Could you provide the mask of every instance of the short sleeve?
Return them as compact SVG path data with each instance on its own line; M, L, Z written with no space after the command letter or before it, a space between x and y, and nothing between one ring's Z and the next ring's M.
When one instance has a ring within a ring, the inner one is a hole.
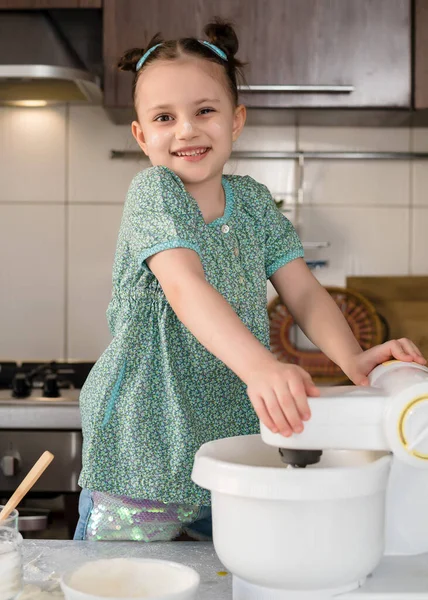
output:
M293 225L280 211L277 207L268 189L264 186L262 186L266 202L264 223L265 231L265 263L266 275L268 279L280 268L293 260L304 256L303 246Z
M200 254L198 243L198 222L195 203L186 191L180 178L167 168L162 166L157 166L142 171L134 178L128 191L121 228L121 234L133 257L141 267L147 268L145 261L150 257L164 250L175 248L189 248Z

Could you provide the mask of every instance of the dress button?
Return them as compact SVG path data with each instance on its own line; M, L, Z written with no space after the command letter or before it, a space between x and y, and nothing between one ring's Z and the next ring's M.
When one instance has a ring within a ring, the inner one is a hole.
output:
M221 229L222 233L226 234L230 231L230 227L226 224L222 225Z
M239 256L239 249L236 247L235 247L233 252L236 258L237 257Z

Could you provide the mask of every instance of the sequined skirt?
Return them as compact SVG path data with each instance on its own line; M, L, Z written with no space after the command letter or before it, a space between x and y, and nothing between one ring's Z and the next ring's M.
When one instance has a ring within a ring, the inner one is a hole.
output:
M82 490L79 506L80 517L74 539L85 539L95 541L122 541L129 540L149 542L154 541L169 541L174 539L182 533L187 533L189 537L198 540L210 540L212 535L211 508L206 506L174 504L142 499L134 499L123 496L117 496L101 492Z

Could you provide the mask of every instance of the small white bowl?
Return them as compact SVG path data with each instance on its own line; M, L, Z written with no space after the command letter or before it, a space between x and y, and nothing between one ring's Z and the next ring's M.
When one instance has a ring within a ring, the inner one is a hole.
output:
M178 563L163 560L131 558L114 558L87 562L76 569L63 575L61 579L61 587L67 600L129 600L195 600L200 581L200 576L194 569Z

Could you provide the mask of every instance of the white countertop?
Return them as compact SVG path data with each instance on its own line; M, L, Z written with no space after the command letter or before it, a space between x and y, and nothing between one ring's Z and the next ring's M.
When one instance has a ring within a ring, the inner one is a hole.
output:
M129 557L152 558L175 561L190 566L197 570L201 577L201 583L198 600L232 600L232 577L221 564L211 542L178 542L145 544L136 542L92 542L24 540L23 548L24 574L26 586L23 600L49 600L45 597L38 599L37 587L51 592L53 600L58 598L58 582L61 574L87 561L103 558ZM368 578L362 587L340 597L347 600L428 600L428 554L410 557L385 557L374 574Z
M51 592L53 600L58 598L58 587L59 577L64 573L87 561L103 558L133 557L146 558L153 558L173 561L187 565L193 568L200 574L201 580L199 591L198 600L232 600L232 578L230 574L223 575L226 571L216 556L212 543L208 542L175 542L165 543L161 542L148 544L133 542L107 542L24 540L23 547L24 579L25 579L24 600L33 598L37 600L38 591L34 586Z

